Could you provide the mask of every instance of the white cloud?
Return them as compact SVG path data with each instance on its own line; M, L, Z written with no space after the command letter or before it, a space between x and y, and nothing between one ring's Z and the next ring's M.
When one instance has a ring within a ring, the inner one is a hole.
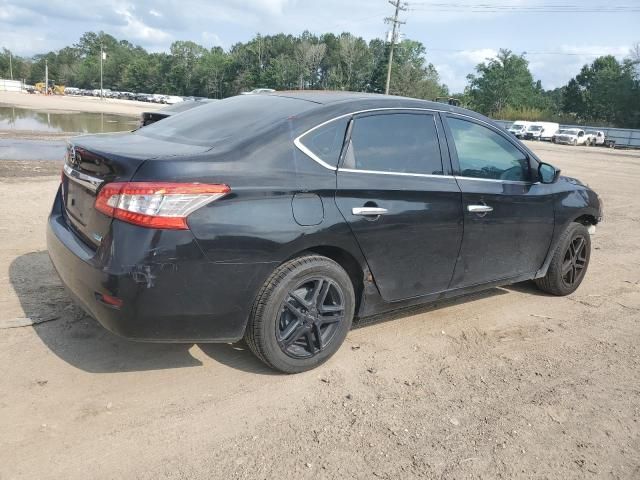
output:
M568 80L576 76L584 65L592 63L597 57L605 55L613 55L620 61L629 54L630 45L607 46L599 45L564 45L560 46L553 54L542 51L527 53L526 57L530 60L530 69L535 79L541 79L544 89L551 89L560 87L566 84Z
M482 49L468 50L464 50L456 53L455 56L466 62L471 63L475 66L480 63L484 62L497 56L498 52L497 50L489 48L480 48Z
M165 32L159 29L151 27L146 24L132 13L129 9L115 9L116 13L122 16L125 23L126 24L118 29L125 38L140 41L145 41L152 44L158 44L165 43L170 40L171 36Z
M219 35L213 32L204 31L200 34L205 47L219 46L223 46L223 42Z

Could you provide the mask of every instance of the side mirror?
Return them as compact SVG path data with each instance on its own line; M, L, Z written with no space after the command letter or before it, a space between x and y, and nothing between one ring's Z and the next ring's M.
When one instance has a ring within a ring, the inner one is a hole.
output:
M538 168L538 176L540 183L546 184L550 184L555 183L558 179L560 175L560 170L553 166L549 164L541 162Z

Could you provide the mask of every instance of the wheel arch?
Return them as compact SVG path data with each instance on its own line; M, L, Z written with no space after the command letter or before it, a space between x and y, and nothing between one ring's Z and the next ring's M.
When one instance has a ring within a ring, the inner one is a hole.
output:
M586 226L592 225L596 225L598 222L595 216L590 214L583 214L573 219L571 223L576 222L574 223L579 223Z
M368 271L366 265L361 264L352 253L343 248L329 245L318 245L305 248L290 257L286 260L310 254L317 254L328 258L336 262L346 271L350 278L354 289L355 298L356 302L355 307L355 312L358 312L361 304L364 291L364 286L366 271Z

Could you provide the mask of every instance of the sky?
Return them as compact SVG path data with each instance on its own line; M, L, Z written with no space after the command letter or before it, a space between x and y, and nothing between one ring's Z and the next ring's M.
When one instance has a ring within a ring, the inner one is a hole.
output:
M168 51L170 44L177 40L191 40L207 47L220 46L227 49L235 43L249 40L257 33L266 34L285 33L298 34L305 30L318 34L349 32L367 39L384 38L389 27L382 20L393 13L393 7L385 0L140 0L96 0L88 3L56 0L0 0L0 47L7 48L17 55L26 56L58 49L76 43L83 32L102 30L119 39L125 39L150 51ZM612 54L621 59L627 55L632 45L640 41L640 0L570 0L562 2L555 0L434 0L427 1L408 0L407 10L401 13L401 34L425 44L427 61L433 63L452 92L461 92L467 83L466 76L474 71L475 65L495 55L498 49L507 48L518 54L525 52L535 79L541 80L545 89L560 87L577 74L582 66L600 55Z

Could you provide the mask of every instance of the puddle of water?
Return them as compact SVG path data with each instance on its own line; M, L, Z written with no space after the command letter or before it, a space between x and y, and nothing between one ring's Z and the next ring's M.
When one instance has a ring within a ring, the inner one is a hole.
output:
M0 161L5 160L40 160L44 161L53 160L63 160L66 149L66 142L62 140L58 141L42 141L11 139L0 139Z
M127 131L135 129L138 125L139 121L135 118L128 116L99 113L75 112L46 112L35 110L2 106L0 110L0 130L31 130L47 132L96 133Z

